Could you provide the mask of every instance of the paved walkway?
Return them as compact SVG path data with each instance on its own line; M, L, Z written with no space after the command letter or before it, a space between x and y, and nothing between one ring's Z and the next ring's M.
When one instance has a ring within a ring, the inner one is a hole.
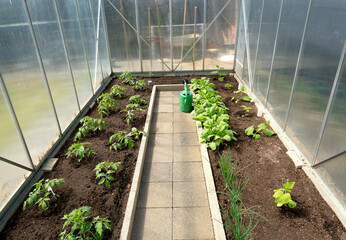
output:
M179 102L179 91L158 91L156 97L151 129L141 183L135 218L132 233L132 239L138 240L141 239L159 240L164 239L214 239L213 229L205 183L200 151L195 124L190 114L181 112Z

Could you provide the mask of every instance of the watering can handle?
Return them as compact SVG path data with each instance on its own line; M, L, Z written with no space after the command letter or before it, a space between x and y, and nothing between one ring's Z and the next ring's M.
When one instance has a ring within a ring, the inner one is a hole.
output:
M185 79L183 81L185 93L186 98L185 99L185 103L186 105L188 92L187 87L188 81L189 80Z

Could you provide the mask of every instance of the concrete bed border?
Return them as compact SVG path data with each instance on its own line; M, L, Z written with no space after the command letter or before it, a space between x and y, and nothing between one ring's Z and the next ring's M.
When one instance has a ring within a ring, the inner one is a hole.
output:
M156 94L157 91L176 91L183 90L183 84L170 84L168 85L154 85L153 87L149 105L144 129L148 134L148 136L143 136L140 147L134 174L131 186L130 194L128 200L120 236L120 240L127 240L131 239L132 230L133 226L137 203L141 179L150 131L151 122L154 106ZM226 238L223 226L219 204L217 198L213 176L208 154L205 144L200 144L203 168L207 191L210 210L213 226L214 235L216 240L225 240ZM196 124L198 137L200 141L201 128L198 128L197 123Z

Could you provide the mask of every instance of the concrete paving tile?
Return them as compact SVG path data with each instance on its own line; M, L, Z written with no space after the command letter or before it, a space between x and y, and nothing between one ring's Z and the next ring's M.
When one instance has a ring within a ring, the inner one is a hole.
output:
M173 112L173 105L171 104L156 104L154 107L154 112Z
M173 139L173 135L171 134L150 134L149 139L149 143L154 147L159 146L163 146L167 148L171 148L172 146Z
M207 198L208 199L206 187L204 182L174 182L173 185L173 207L207 207L209 206L208 202Z
M202 160L199 146L188 146L186 147L174 147L173 150L173 162L197 162L195 161L201 162Z
M145 162L143 169L142 177L141 181L144 182L171 182L172 180L172 163L156 163Z
M172 208L137 208L136 210L134 224L133 226L131 239L136 240L140 239L145 240L161 239L163 240L168 239L172 239Z
M152 120L152 122L173 122L173 113L153 113Z
M196 208L173 208L173 239L207 239L214 238L212 223L210 213L209 207L198 207Z
M178 113L182 112L180 106L180 104L173 104L173 112L178 112Z
M179 96L180 91L158 91L156 96L160 98L163 97L163 98L166 97L170 97Z
M145 161L148 162L173 162L173 158L172 149L171 147L159 146L157 146L153 147L153 145L150 141L147 148Z
M173 163L173 181L176 182L204 182L204 176L203 171L202 162L180 162L176 163Z
M155 105L158 104L166 104L170 105L174 103L173 97L159 97L155 98Z
M174 122L181 121L191 121L189 120L193 121L192 118L194 117L189 113L177 112L173 112L173 120Z
M192 120L188 121L175 121L173 124L173 131L174 133L189 132L197 132L196 129L195 121L191 121Z
M195 146L199 145L198 140L198 138L197 133L174 133L173 136L173 146Z
M149 208L153 207L157 208L166 207L172 207L172 182L159 182L157 183L141 183L140 188L137 206L139 208Z
M173 131L173 123L171 122L152 122L150 130L150 133L167 133L171 134Z

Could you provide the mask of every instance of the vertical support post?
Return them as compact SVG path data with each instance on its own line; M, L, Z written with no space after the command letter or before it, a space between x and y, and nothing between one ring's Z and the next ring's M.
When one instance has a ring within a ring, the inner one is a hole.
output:
M202 71L206 70L205 69L205 62L206 46L206 34L204 34L202 39ZM207 0L204 0L204 4L203 19L203 33L205 33L206 29L206 25L207 11Z
M169 0L169 11L170 27L170 51L171 65L171 69L172 73L174 71L173 68L173 15L172 10L173 12L172 7L172 0Z
M284 126L283 130L286 131L287 126L293 98L297 80L299 68L300 68L302 52L303 52L303 48L305 40L306 32L307 27L310 15L310 14L312 3L313 0L310 0L308 7L307 14L305 22L303 31L302 38L299 51L297 62L294 75L292 86L290 96L287 110L285 120Z
M186 18L187 4L187 0L185 0L184 7L183 22L182 36L181 47L181 54L180 59L184 58L183 57L184 43L185 28L186 20ZM182 69L182 65L183 65L181 62L181 71Z
M264 0L262 0L262 7L261 12L260 23L258 33L258 35L256 49L254 64L254 74L256 74L257 63L259 47L260 43L260 40L262 28L263 17L264 7ZM250 83L250 89L252 92L253 88L253 83L254 82Z
M16 130L22 145L23 145L24 151L28 160L29 160L32 170L36 169L35 168L27 145L23 134L19 123L15 112L11 101L5 84L1 74L0 72L0 87L2 91L4 98L5 101L13 122L15 126Z
M101 7L103 18L103 23L105 35L106 41L106 46L108 54L109 61L111 73L114 71L112 69L111 54L109 41L108 28L106 16L104 5L104 0L102 4L101 2Z
M345 41L339 62L336 74L334 80L332 88L328 102L324 116L322 124L320 131L315 148L312 161L312 165L316 164L317 157L318 153L325 130L330 113L332 104L333 104L335 98L335 94L337 89L340 82L341 77L340 74L344 65L345 61L346 45L346 41Z
M148 28L149 34L149 45L150 49L149 53L150 57L149 55L150 59L150 71L152 71L152 40L151 25L151 9L149 6L148 11L148 26L149 30Z
M196 35L196 27L197 11L197 6L195 6L194 11L194 40L193 51L192 55L193 65L193 71L195 71L195 51Z
M89 63L88 57L85 45L85 40L82 28L80 15L79 10L78 0L74 0L75 5L78 19L80 34L81 32L82 43L84 54L84 58L85 56L88 71L90 82L91 87L93 95L95 93L94 88L92 82L92 78Z
M155 0L155 2L157 14L158 27L159 35L160 51L160 57L162 61L162 70L164 70L163 58L163 54L162 37L161 29L160 16L159 8L158 4L158 0Z
M100 60L101 76L102 76L101 81L103 80L103 73L102 64L99 52L99 37L100 13L101 0L98 0L98 15L97 20L96 33L95 54L95 68L94 83L96 88L96 84L97 66L97 61L96 59L99 58Z
M267 105L269 94L270 86L272 78L273 67L275 59L276 54L277 44L278 36L280 28L282 14L283 4L283 0L281 0L280 10L278 20L276 32L275 40L274 44L272 57L270 70L268 82L266 93L265 103L265 107L267 107Z
M34 44L35 48L36 52L35 50L38 59L41 72L42 73L46 89L50 102L51 106L53 110L58 129L59 129L59 134L62 135L62 132L57 113L54 101L53 100L53 99L50 87L48 81L47 75L45 70L44 67L41 55L39 49L37 39L34 30L30 14L27 3L27 1L24 1L25 5L25 9L29 26L30 32L33 39Z
M60 12L57 5L56 0L52 1L54 2L55 11L57 15L57 17L59 28L60 33L63 45L65 55L67 63L68 63L68 67L70 74L71 80L73 87L77 103L78 108L79 112L81 110L80 106L79 99L77 91L73 74L71 64L69 55L67 49L66 45L65 38L61 22L60 13Z
M135 9L136 25L137 40L138 44L138 50L140 66L140 71L143 72L142 55L142 51L140 39L140 30L139 21L138 4L138 0L135 0Z
M237 54L238 49L237 49L239 33L239 29L240 17L241 5L240 0L237 1L239 7L237 19L236 34L235 48L234 50L233 71L235 71L236 64Z

